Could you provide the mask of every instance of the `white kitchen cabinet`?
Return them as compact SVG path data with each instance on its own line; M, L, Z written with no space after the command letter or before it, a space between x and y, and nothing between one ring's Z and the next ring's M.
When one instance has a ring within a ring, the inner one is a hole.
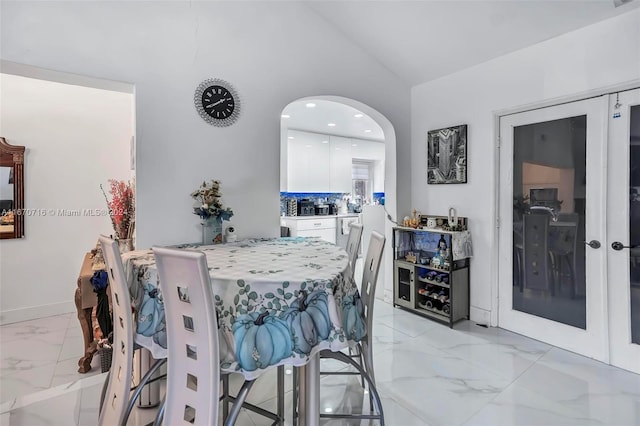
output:
M312 216L308 217L285 217L283 221L285 225L290 229L290 235L293 237L318 237L334 244L336 243L336 217L331 217Z
M365 160L372 162L373 180L373 191L378 192L384 192L384 171L385 143L353 138L342 137L288 129L287 136L286 186L282 184L288 192L319 192L352 193L352 166L353 160Z
M325 135L292 130L288 130L288 154L287 167L288 183L287 188L288 192L330 192L330 149L329 138Z
M346 193L351 193L352 177L352 139L335 136L330 136L330 180L331 192Z
M301 231L298 231L296 236L305 237L316 237L329 242L335 244L336 240L336 232L335 228L328 228L324 229L317 229Z
M352 147L351 153L353 159L368 160L377 161L384 160L385 156L385 146L384 142L377 142L351 138L351 143L357 145Z

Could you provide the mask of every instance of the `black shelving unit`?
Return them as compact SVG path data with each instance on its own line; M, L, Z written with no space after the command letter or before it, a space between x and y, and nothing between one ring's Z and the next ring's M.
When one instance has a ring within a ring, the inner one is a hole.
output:
M451 327L460 320L469 318L469 257L454 260L450 250L447 257L438 256L437 244L425 245L424 241L444 241L449 249L452 245L452 239L456 232L439 229L418 229L397 226L393 229L394 269L394 306L402 308L431 319L447 324ZM431 260L434 256L440 261L444 260L441 266L434 265ZM466 227L466 218L460 218L463 222ZM421 233L432 234L427 237Z

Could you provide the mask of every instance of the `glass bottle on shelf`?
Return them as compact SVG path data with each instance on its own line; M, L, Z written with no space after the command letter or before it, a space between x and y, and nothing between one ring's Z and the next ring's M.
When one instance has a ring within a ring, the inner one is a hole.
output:
M446 241L444 237L444 234L441 234L440 240L438 242L438 249L442 250L446 250L448 247Z

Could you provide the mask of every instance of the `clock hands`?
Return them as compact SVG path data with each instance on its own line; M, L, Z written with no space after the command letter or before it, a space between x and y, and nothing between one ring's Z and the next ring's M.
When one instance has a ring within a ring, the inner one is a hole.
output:
M211 108L219 104L220 104L226 100L223 98L214 103L208 105L204 108Z

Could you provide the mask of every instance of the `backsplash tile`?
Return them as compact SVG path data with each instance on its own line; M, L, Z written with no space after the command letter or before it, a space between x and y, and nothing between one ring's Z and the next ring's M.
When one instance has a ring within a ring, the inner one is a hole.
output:
M287 201L294 199L296 200L309 199L316 203L320 201L329 204L335 203L342 200L344 196L350 194L331 192L280 192L280 216L286 215L287 209ZM378 204L384 204L384 192L376 192L374 195L374 202ZM352 213L357 206L350 203L349 206L349 212Z

